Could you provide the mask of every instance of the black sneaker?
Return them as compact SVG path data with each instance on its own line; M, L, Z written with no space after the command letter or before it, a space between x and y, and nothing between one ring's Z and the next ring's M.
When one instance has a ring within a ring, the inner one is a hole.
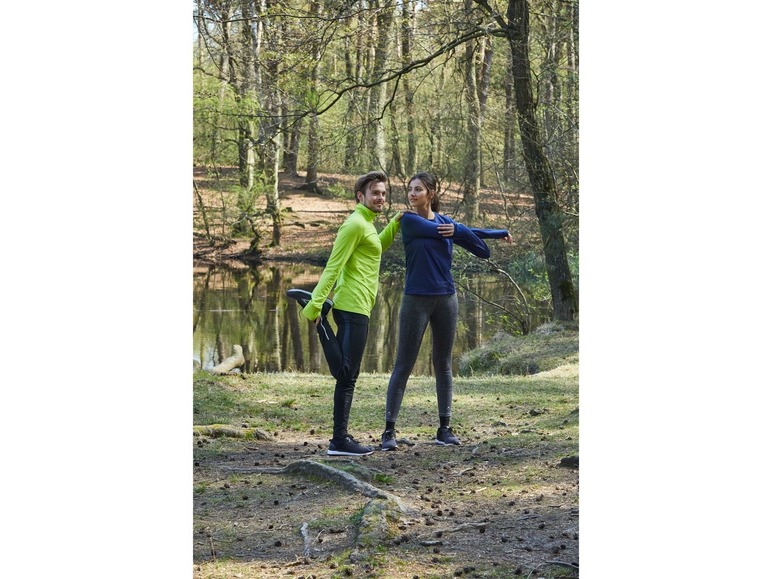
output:
M301 307L304 307L308 304L312 297L312 293L301 289L291 289L286 292L286 296L297 300ZM322 317L326 317L332 307L333 307L334 303L331 299L327 298L323 304L321 313Z
M395 437L395 433L394 430L388 429L383 432L381 439L381 450L389 451L390 450L396 450L398 447Z
M460 440L454 434L450 427L440 427L437 432L436 436L435 443L439 445L461 445Z
M355 441L351 435L347 435L343 440L337 441L331 438L327 454L330 455L362 456L371 454L374 452L372 448L367 446L364 446Z

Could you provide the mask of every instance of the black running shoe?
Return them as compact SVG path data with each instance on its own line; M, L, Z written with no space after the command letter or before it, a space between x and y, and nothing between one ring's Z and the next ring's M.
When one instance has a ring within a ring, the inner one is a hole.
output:
M297 300L301 307L305 307L308 304L312 297L311 293L305 290L299 289L291 289L286 292L286 296ZM323 304L321 313L322 317L326 317L332 307L333 307L334 303L331 299L327 298Z
M450 427L440 427L437 432L435 443L439 445L461 445L460 440L454 434Z
M347 435L344 439L337 441L331 438L327 454L330 455L362 456L371 454L374 452L372 448L367 446L364 446L355 441L351 435Z
M381 439L381 450L389 451L390 450L396 450L398 447L395 436L394 430L388 429L383 432Z

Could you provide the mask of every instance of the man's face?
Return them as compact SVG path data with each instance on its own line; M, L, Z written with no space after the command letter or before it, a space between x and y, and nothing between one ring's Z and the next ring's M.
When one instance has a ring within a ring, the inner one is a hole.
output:
M364 195L360 195L360 202L373 212L380 213L383 209L386 199L386 184L383 182L371 182L367 188Z

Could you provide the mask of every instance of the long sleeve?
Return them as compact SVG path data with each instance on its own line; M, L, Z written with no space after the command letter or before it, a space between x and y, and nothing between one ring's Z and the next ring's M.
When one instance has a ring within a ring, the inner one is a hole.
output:
M332 290L343 268L350 258L364 236L365 232L358 222L354 220L347 220L339 229L326 265L322 274L312 294L312 298L302 311L306 318L313 321L319 317L324 302Z
M504 229L491 229L469 228L459 223L455 223L455 227L453 239L454 243L470 252L474 255L481 258L486 259L490 257L490 249L482 239L500 239L505 238L508 234L508 230Z
M476 235L482 239L501 239L505 238L508 234L508 230L504 229L490 229L468 228Z
M396 214L383 230L379 233L379 237L382 247L382 251L386 251L391 245L396 236L397 232L399 232L401 227L400 223L399 214Z
M477 257L484 259L490 258L490 250L486 243L471 229L460 223L454 223L453 243L465 249Z

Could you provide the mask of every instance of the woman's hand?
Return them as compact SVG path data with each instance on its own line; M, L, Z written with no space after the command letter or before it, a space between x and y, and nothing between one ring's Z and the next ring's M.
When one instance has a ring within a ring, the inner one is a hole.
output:
M513 239L511 235L512 234L507 233L507 235L502 239L506 240L509 244L510 245L512 245Z
M453 237L455 227L453 223L448 224L443 224L439 225L437 229L439 234L444 237Z

